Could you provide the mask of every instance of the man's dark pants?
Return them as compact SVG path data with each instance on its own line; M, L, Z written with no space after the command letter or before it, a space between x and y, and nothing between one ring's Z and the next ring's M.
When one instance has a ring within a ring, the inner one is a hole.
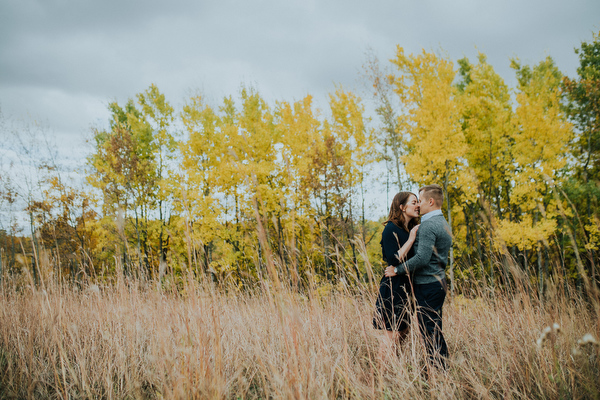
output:
M445 369L448 352L447 346L442 331L442 309L446 294L446 283L443 279L442 282L437 282L415 285L415 296L417 304L417 312L420 331L424 339L426 348L430 362Z

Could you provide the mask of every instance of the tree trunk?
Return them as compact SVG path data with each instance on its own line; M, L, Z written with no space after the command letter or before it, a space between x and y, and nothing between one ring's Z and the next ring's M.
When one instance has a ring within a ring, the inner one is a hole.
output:
M596 270L595 259L595 251L591 248L587 251L589 251L589 260L591 277L593 292L597 292ZM589 191L586 199L587 205L586 203L587 213L587 219L588 223L592 223L591 200ZM589 235L586 230L587 241L589 242Z
M15 261L16 255L15 233L15 232L14 228L13 230L12 228L11 241L11 257L10 262L9 264L11 268L14 268ZM15 269L10 269L13 270Z
M538 273L539 289L539 293L540 299L543 299L544 293L544 277L545 279L543 264L541 247L542 245L541 241L538 241L537 246L537 255Z
M165 223L163 219L162 204L162 200L159 200L158 205L159 203L159 216L161 227L160 225L159 244L159 254L160 258L159 262L166 262L167 257L166 256L166 249L163 245L163 236Z
M32 242L32 254L33 252L32 264L34 280L34 284L38 285L38 277L37 270L38 270L37 266L39 253L38 244L35 235L35 230L33 220L33 216L31 212L29 213L30 219L31 238Z
M454 260L453 245L451 245L449 253L449 271L451 286L451 294L454 294L455 285L454 278ZM450 196L448 195L447 199L448 199L447 203L448 223L452 230L452 222L451 209Z
M139 219L137 207L136 206L134 210L135 214L135 225L137 241L138 264L138 275L141 274L142 270L142 260L141 243L140 238L139 223Z
M449 195L447 185L448 187L448 161L446 161L446 170L443 189L447 204L448 223L450 227L451 231L452 236L452 227L451 204L451 200ZM454 266L454 262L453 245L451 245L449 252L449 270L450 282L451 294L454 294L454 287L455 289L454 280L454 272L453 268Z

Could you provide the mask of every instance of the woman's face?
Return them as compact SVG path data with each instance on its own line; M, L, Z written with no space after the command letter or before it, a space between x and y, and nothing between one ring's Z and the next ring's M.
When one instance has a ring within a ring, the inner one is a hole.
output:
M408 200L406 204L403 208L404 209L404 213L407 222L414 218L420 217L419 216L420 208L418 200L416 196L412 195L411 195Z

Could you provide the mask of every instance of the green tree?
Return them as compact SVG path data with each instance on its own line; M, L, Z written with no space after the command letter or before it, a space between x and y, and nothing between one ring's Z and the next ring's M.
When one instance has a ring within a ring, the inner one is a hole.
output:
M154 151L156 186L155 198L158 206L160 229L158 239L160 260L163 264L167 259L167 252L168 238L165 238L165 228L167 224L168 209L172 203L172 170L177 142L172 131L174 109L166 100L164 94L163 95L153 83L145 92L137 95L138 103L141 109L142 120L137 120L135 125L140 124L143 130L148 126L152 129L152 146Z
M596 282L596 271L598 244L600 240L600 222L598 215L600 192L600 45L600 33L593 35L593 42L582 42L581 47L575 50L579 57L580 64L577 70L578 75L577 79L563 78L563 84L567 100L567 108L569 117L575 128L575 133L572 144L572 154L576 161L573 167L573 175L566 186L566 190L580 214L584 229L575 229L576 233L583 231L584 235L585 250L588 255L588 266L594 282Z
M149 124L145 122L141 113L135 106L132 100L129 100L123 109L116 102L109 105L112 115L109 130L94 130L95 152L88 156L87 162L90 169L87 178L90 184L102 192L102 208L104 216L114 216L116 233L121 239L121 253L124 267L129 265L127 236L125 223L133 225L135 232L138 263L140 267L143 261L142 248L147 256L147 236L143 235L142 228L146 231L150 211L154 205L157 188L157 181L155 157L155 146L153 142L153 131ZM147 267L150 267L146 256Z

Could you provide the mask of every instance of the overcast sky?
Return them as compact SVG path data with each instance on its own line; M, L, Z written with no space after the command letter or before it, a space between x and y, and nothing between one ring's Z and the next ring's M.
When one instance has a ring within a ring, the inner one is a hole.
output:
M396 45L403 46L407 53L443 49L454 60L466 56L475 61L478 50L487 54L488 60L510 85L515 84L509 58L516 57L529 64L537 63L548 55L552 56L563 73L574 77L578 63L574 48L600 30L600 0L594 0L494 0L439 0L303 1L269 0L262 1L150 0L142 1L110 0L0 0L0 107L4 118L39 121L57 137L63 148L76 155L82 155L84 139L90 135L90 126L106 126L109 116L106 106L112 100L123 102L155 83L177 110L191 94L199 91L216 105L226 95L235 95L242 84L255 87L267 101L299 99L311 93L321 108L327 108L326 97L339 83L346 89L361 91L360 73L368 48L383 62L393 57Z

